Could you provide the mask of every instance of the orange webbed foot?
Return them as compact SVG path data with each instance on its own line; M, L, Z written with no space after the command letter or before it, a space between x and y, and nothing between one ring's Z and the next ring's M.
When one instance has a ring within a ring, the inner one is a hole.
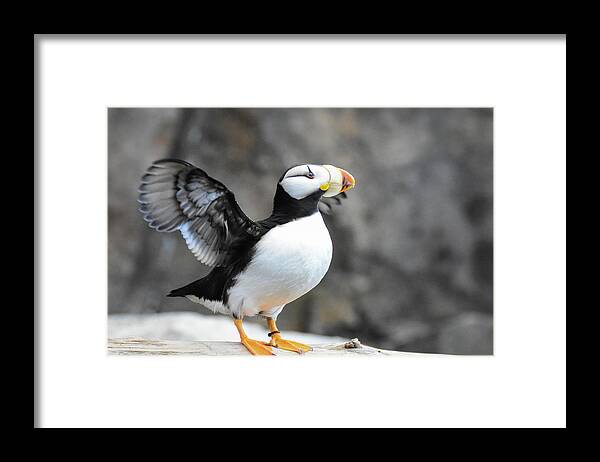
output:
M252 355L258 356L265 355L267 356L274 355L270 346L266 345L262 342L248 338L244 338L240 341Z
M267 323L270 330L269 336L271 337L271 341L264 344L270 346L284 350L291 351L301 354L313 350L310 346L297 342L289 340L283 339L277 327L274 319L268 318Z
M312 351L312 347L301 343L281 338L280 334L271 334L271 341L267 343L265 341L264 345L273 347L284 350L291 351L301 354L306 353L304 352Z
M266 356L274 355L270 346L266 345L262 342L255 340L249 338L246 334L243 328L242 319L235 319L234 322L240 336L240 341L252 355L259 356L263 355Z

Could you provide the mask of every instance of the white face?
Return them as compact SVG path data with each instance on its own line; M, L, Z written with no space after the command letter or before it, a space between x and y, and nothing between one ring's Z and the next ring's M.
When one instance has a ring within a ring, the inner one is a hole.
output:
M324 191L320 188L324 185L328 185L331 179L329 171L321 165L306 164L294 167L287 171L280 183L283 188L292 198L300 200L318 191Z

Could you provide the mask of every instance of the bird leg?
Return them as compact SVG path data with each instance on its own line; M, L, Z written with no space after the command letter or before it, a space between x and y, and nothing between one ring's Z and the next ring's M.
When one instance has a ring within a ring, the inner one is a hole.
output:
M252 355L274 355L270 347L266 345L262 342L248 338L248 337L243 328L242 319L234 319L234 323L239 333L241 342Z
M287 340L282 338L280 333L277 327L274 319L267 318L267 323L270 330L269 336L271 337L270 342L264 344L285 350L296 352L300 354L313 350L310 346L298 342Z

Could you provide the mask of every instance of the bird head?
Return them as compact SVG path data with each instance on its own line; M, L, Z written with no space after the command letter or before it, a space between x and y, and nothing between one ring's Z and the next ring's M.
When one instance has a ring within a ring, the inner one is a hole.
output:
M279 182L281 186L289 196L297 200L316 194L325 197L333 197L354 187L355 183L354 177L347 171L331 165L323 165L305 164L293 167L286 171Z

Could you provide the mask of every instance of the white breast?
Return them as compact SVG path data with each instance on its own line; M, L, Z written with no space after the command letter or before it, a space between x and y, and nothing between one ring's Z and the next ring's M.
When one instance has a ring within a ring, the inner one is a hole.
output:
M252 316L259 313L264 314L275 313L284 305L300 297L312 289L322 280L328 269L331 261L333 248L329 233L323 221L321 214L317 212L311 216L298 219L272 229L262 237L256 247L256 251L249 265L237 278L236 282L230 290L228 304L231 310L243 316Z

